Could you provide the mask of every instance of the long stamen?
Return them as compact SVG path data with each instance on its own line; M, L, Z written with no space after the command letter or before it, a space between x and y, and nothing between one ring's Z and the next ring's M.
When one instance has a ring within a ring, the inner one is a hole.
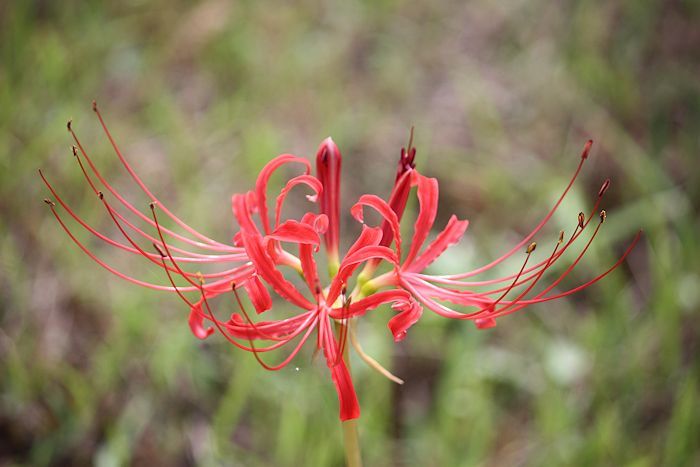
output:
M604 195L610 187L610 180L606 179L602 184L593 207L588 217L583 212L579 212L578 217L578 225L574 230L570 238L565 245L559 252L554 260L555 261L564 254L567 249L574 243L587 227L594 215L598 210L601 201ZM514 274L495 279L479 281L465 281L459 280L459 277L466 277L462 274L448 275L436 275L417 274L421 278L436 283L446 284L460 286L478 286L494 284L507 281L516 276ZM523 271L527 274L540 268L547 261L543 261Z
M560 231L560 236L557 244L557 248L552 256L542 261L536 265L526 269L522 272L525 274L522 279L515 283L516 287L530 281L555 263L573 243L578 237L582 231L577 229L580 227L577 225L568 241L564 245L560 251L558 248L563 242L564 231ZM455 282L461 286L480 286L496 284L514 278L518 274L514 274L504 277L490 280L466 282ZM495 294L507 289L507 287L503 287L487 291L479 293L485 295ZM424 276L429 280L430 276ZM536 272L529 274L534 271Z
M472 271L467 272L450 276L450 278L455 279L465 278L473 276L488 270L506 260L522 248L526 244L546 225L557 210L570 190L581 171L584 163L588 156L593 140L589 140L584 147L580 159L578 166L565 189L555 204L535 228L509 251L500 257L483 266Z
M240 297L236 284L232 282L232 290L234 294L237 303L247 322L253 329L256 332L265 339L275 341L286 340L266 333L259 328L250 317Z
M531 255L535 251L537 244L533 241L526 250L526 257L520 270L512 283L492 305L494 307L504 299L517 283L524 270Z
M600 211L600 221L591 237L585 246L579 254L575 260L560 277L551 284L544 290L537 295L540 297L551 291L555 287L575 268L582 258L590 246L593 240L596 236L600 229L602 225L605 221L607 216L605 210Z
M71 134L80 152L88 163L91 170L104 186L109 191L116 197L116 199L130 211L146 222L152 225L152 221L145 215L137 209L122 196L109 184L99 171L96 166L88 155L77 136L72 128L71 121L68 125L68 130ZM216 251L237 252L242 250L220 243L215 245L208 243L204 243L187 238L168 229L163 229L170 235L192 245L197 247ZM95 192L99 191L92 182L89 183ZM190 230L195 231L190 226Z
M342 307L341 316L339 323L340 329L340 333L338 345L338 356L337 354L335 365L339 364L342 361L347 341L349 324L347 317L349 313L349 307L351 302L351 298L348 298L346 294L346 289L344 286L341 294L343 303Z
M355 327L356 322L353 321L349 330L349 336L351 345L360 358L369 366L390 380L398 384L404 384L404 380L396 376L384 367L373 358L364 352L364 351L356 336Z
M296 337L305 327L309 325L309 321L304 322L299 328L290 334L286 340L282 340L270 346L257 348L253 346L247 347L234 339L223 328L220 321L215 317L212 307L209 305L204 288L204 281L200 276L200 284L198 289L204 305L207 310L207 314L200 313L202 317L210 320L229 343L247 352L267 352L277 349ZM188 304L195 309L199 309L184 297L183 298ZM154 246L159 253L166 255L155 243ZM171 282L177 290L177 287L168 273ZM248 336L249 340L253 339Z
M108 202L106 200L102 192L99 192L98 196L107 210L114 223L122 234L138 253L161 267L161 264L153 259L154 255L143 250L127 233L116 218L112 209ZM195 277L198 275L208 278L217 278L229 276L237 270L237 268L227 270L215 273L203 274L199 273L195 274L184 271L179 267L176 271L163 263L162 266L171 271L180 273L185 276L191 277ZM154 238L153 240L153 245L158 246ZM185 260L189 260L191 258L184 258ZM177 257L173 257L174 262Z
M188 232L207 243L217 246L228 246L216 241L198 232L176 216L165 207L153 194L146 186L138 176L121 152L107 127L95 101L92 102L92 107L98 118L100 123L114 150L119 159L132 178L138 185L141 189L153 202L157 203L166 215Z
M531 300L535 300L545 294L557 285L576 267L587 251L600 229L605 219L605 211L601 211L600 216L601 220L586 244L577 257L559 277L543 291L539 293ZM541 276L541 273L536 280L525 291L525 292L495 312L500 314L517 305L523 298L534 286Z
M180 289L176 284L171 274L171 269L166 264L166 255L158 245L157 243L153 243L152 247L153 246L160 256L162 261L162 266L165 271L169 281L177 294L190 308L194 308L195 306L180 290Z
M173 250L191 257L177 257L179 261L197 263L247 260L247 256L243 253L225 254L227 255L217 254L205 254L193 252L170 245ZM136 226L114 208L110 206L111 211L115 215L132 230L146 239L151 242L157 241L156 239ZM73 146L73 153L85 178L97 196L102 192L97 189L84 167L79 155L77 154L75 146ZM44 180L45 183L63 206L77 221L84 225L86 229L91 230L88 226L84 224L78 216L73 214L68 206L60 200L54 189ZM177 235L165 228L162 228L164 232L176 237Z
M516 285L525 268L532 253L535 251L537 244L533 241L526 250L526 257L521 268L513 281L497 299L482 309L490 314L495 312L496 307L508 294ZM494 327L496 323L494 319L489 317L484 318L479 318L475 320L475 323L478 328L483 329Z
M259 354L260 350L256 348L253 339L248 334L248 339L250 344L251 350L258 363L264 368L270 371L276 371L281 369L291 362L292 359L297 355L301 348L308 338L313 330L316 322L318 321L318 312L316 310L314 318L307 326L307 330L306 332L300 341L292 351L282 362L277 365L270 365L264 362ZM243 310L242 304L239 299L238 303L241 308L241 312ZM285 343L290 341L293 337L291 337L284 341ZM253 325L251 320L249 324ZM247 314L243 313L246 317Z
M492 309L488 310L491 312L501 312L509 307L511 307L528 294L535 286L542 277L546 271L553 263L553 258L555 258L557 251L559 247L563 241L564 231L561 231L558 239L552 252L547 261L546 265L542 268L534 279L530 283L527 288L523 291L509 304L504 306L496 311Z
M49 200L44 200L50 208L54 216L62 228L74 243L88 256L99 265L111 273L127 281L135 284L141 286L155 290L174 292L175 291L172 287L155 284L137 279L119 271L98 258L95 254L79 241L66 225L61 218L55 209L55 203ZM192 291L197 290L194 288L183 288L184 291Z
M498 315L499 317L516 312L525 307L535 303L540 303L558 299L571 295L592 285L601 280L621 265L637 244L641 237L642 232L640 229L628 247L619 259L607 270L594 278L578 286L555 295L545 297L541 297L542 293L538 294L535 299L521 301L516 307Z

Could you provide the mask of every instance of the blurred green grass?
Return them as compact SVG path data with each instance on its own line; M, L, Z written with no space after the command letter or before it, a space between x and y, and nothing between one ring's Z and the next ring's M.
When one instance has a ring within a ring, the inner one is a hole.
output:
M341 465L342 446L335 395L323 367L304 354L291 369L268 374L247 354L230 349L219 337L200 343L188 333L185 310L175 298L139 289L113 278L72 247L41 202L46 195L35 170L42 166L80 214L109 232L106 216L86 189L70 154L65 122L70 117L101 168L127 194L133 192L90 111L90 100L97 98L115 135L146 182L180 215L215 238L229 239L233 229L229 195L250 187L259 168L281 151L311 156L321 139L331 134L344 153L345 203L368 191L387 196L398 150L415 124L419 168L441 181L441 222L453 213L472 221L464 242L439 266L445 270L476 266L498 255L543 214L569 178L584 140L592 136L597 145L582 178L542 243L574 225L576 212L587 209L605 176L614 181L605 201L610 220L575 278L582 281L608 266L640 227L646 234L623 269L570 300L540 305L485 332L427 314L402 345L394 345L385 326L388 313L379 311L360 325L363 346L408 382L398 388L355 361L356 384L362 409L361 436L367 465L696 465L700 463L699 338L700 80L700 5L697 1L437 2L300 2L295 5L213 1L197 2L2 2L0 15L0 465ZM140 265L98 245L101 256L138 274Z

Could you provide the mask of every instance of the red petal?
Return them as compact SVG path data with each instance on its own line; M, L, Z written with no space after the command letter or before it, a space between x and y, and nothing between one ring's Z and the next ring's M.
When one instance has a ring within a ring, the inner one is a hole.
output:
M322 191L323 188L320 181L317 178L310 175L300 175L289 180L286 185L281 191L276 200L275 215L275 226L279 225L281 217L281 210L285 199L290 190L297 185L304 184L313 190L314 194L306 196L309 201L315 202L318 196Z
M412 171L412 184L417 186L417 195L419 202L420 209L414 225L414 234L409 253L404 263L408 266L415 257L425 241L433 225L437 213L439 189L437 180L420 175L417 171Z
M394 337L395 342L399 342L405 338L408 329L421 318L423 309L417 302L410 300L412 301L393 306L401 311L388 321L388 326Z
M312 245L306 244L299 244L299 250L300 252L299 257L301 264L303 275L312 294L317 295L318 291L316 290L319 285L319 280L317 268L317 265L313 256L313 249ZM328 219L324 214L318 215L318 216L312 213L306 213L302 219L303 223L313 228L318 233L318 227L323 227L323 221L321 220L318 226L315 224L319 223L319 219Z
M251 326L240 314L236 313L232 314L231 319L224 325L229 333L233 336L244 339L255 339L268 340L270 336L279 338L283 338L300 330L300 327L306 327L313 311L300 314L291 318L274 321L261 321L255 324L255 327Z
M317 233L322 234L328 230L329 226L329 221L328 217L324 214L319 215L314 217L313 222L313 226Z
M311 225L293 220L288 220L280 225L270 234L267 237L280 241L304 244L318 245L320 241L318 234L312 225Z
M392 209L387 202L375 195L364 194L351 209L351 213L356 220L363 223L363 212L364 206L372 207L388 222L394 235L396 246L397 255L400 259L401 253L401 240L399 224L397 215Z
M469 221L465 220L460 221L453 215L449 220L445 228L436 238L411 265L407 267L407 270L413 272L419 272L423 270L436 259L450 246L458 242L468 227Z
M258 229L252 219L251 213L254 202L255 194L249 191L249 192L242 194L236 194L232 196L232 208L234 216L241 228L241 232L246 232L250 234L259 233Z
M362 230L354 244L350 247L345 256L350 256L360 249L367 246L374 245L378 245L381 240L381 229L367 226L363 224Z
M327 296L327 303L334 303L338 296L344 284L346 284L348 279L360 264L371 259L383 259L395 265L397 264L397 257L393 250L387 247L371 245L364 247L345 257L341 263L339 270L332 283Z
M244 287L255 309L258 314L268 310L272 307L272 301L268 291L257 275L255 275L249 280L245 282Z
M305 309L311 309L315 307L297 290L293 284L285 279L281 272L276 269L273 261L265 251L261 235L250 235L244 232L243 239L245 248L247 253L254 265L258 274L283 298Z
M350 374L344 361L341 362L330 368L331 372L331 376L338 395L340 410L339 417L341 421L359 418L360 414L360 409L359 405Z
M299 163L305 166L305 172L307 175L310 171L310 164L306 159L300 158L291 154L282 154L269 162L261 171L256 182L256 186L255 191L257 199L257 204L265 233L270 233L270 228L268 216L266 193L269 180L273 173L281 166L288 163Z
M188 321L191 330L195 337L199 339L205 339L211 335L214 331L213 327L209 327L205 328L203 325L203 316L201 310L201 300L196 303L194 307L191 309Z
M479 318L474 320L475 324L478 329L487 329L495 327L497 323L495 319L491 318Z
M394 302L403 302L408 303L411 298L410 293L402 289L391 289L377 292L356 302L352 302L346 311L342 308L334 308L330 314L331 317L335 319L356 317L361 316L383 304Z
M345 363L344 359L337 359L337 344L328 319L324 319L324 322L319 325L323 327L322 333L323 337L323 350L339 400L340 416L341 421L352 419L359 418L360 414L360 410L359 405L350 374Z

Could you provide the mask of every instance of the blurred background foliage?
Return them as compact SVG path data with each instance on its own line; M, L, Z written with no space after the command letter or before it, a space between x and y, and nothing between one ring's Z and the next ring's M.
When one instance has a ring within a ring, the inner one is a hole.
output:
M215 238L228 240L234 231L229 195L250 187L258 170L275 154L286 152L312 157L319 141L331 134L344 153L344 206L364 192L388 195L399 151L415 124L419 169L441 181L440 227L452 213L472 220L467 236L434 270L457 271L483 264L506 250L546 212L571 175L586 138L597 142L579 183L539 242L554 242L560 228L572 231L578 210L589 210L602 180L613 179L605 203L609 221L568 285L585 281L611 264L640 227L645 235L624 266L596 286L566 300L539 305L481 333L469 324L439 319L427 312L403 343L395 346L385 326L389 311L378 311L359 325L365 349L407 381L399 388L355 361L353 367L363 413L360 426L366 465L582 465L679 466L700 464L699 376L700 246L698 211L700 203L700 3L696 1L473 1L257 2L130 0L121 2L3 1L0 10L0 465L342 465L343 457L336 397L323 364L304 352L288 369L272 374L259 367L251 355L230 348L219 335L202 342L189 333L186 310L174 296L139 289L98 268L67 239L41 201L46 195L35 170L42 167L77 211L95 225L116 235L97 199L89 193L70 154L65 122L70 118L99 165L119 189L144 208L146 202L118 164L89 106L96 97L120 144L146 182L176 213ZM94 242L102 258L141 277L163 280L144 263ZM345 231L357 231L346 210Z

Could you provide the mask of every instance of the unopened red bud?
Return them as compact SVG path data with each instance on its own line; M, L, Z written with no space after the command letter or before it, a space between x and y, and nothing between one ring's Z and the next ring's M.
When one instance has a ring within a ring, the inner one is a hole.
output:
M329 264L336 264L338 261L338 257L340 222L340 179L342 163L342 156L337 146L330 137L322 142L318 149L316 157L317 173L317 177L323 186L323 190L320 196L320 207L321 213L327 216L329 223L328 228L324 235L324 238L329 257Z
M609 187L611 182L609 178L604 181L599 190L598 197L602 197L605 194Z
M579 212L578 217L578 227L583 229L585 220L585 215L583 212Z

